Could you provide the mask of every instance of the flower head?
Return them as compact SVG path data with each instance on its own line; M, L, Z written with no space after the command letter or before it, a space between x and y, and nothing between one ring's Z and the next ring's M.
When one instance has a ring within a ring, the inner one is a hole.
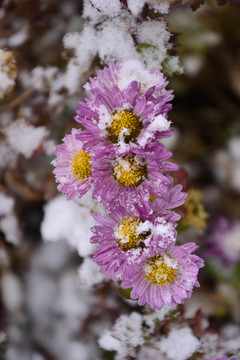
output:
M164 76L161 72L154 68L148 69L142 61L136 59L132 59L123 62L119 61L115 63L112 62L102 70L97 70L97 78L89 78L89 83L86 83L84 87L88 90L93 92L97 88L101 90L105 88L111 89L115 86L118 86L121 91L126 90L130 82L137 81L141 85L141 89L142 93L146 92L150 88L154 87L154 91L152 95L156 98L160 97L167 102L172 100L173 96L171 91L164 89L168 83Z
M217 256L223 261L225 265L231 265L240 260L240 221L238 220L231 224L226 217L220 216L213 221L210 228L211 232L209 235L204 237L204 241L205 240L208 247L205 252L206 256L212 256L216 257Z
M188 243L181 246L174 246L174 243L169 243L166 249L152 252L149 257L144 259L141 263L136 263L128 266L123 273L121 287L126 288L132 288L131 295L130 295L132 299L138 299L138 303L140 306L147 303L152 309L156 308L161 309L164 304L171 306L182 303L184 299L190 297L194 286L199 286L197 279L197 275L199 270L204 264L202 259L195 255L190 254L197 249L196 243Z
M53 162L55 168L53 172L55 175L56 180L59 184L58 186L58 190L66 194L68 199L70 199L76 195L80 197L84 195L89 189L91 185L92 179L92 173L91 156L88 151L83 150L83 144L80 140L76 139L76 135L79 131L75 129L72 129L72 133L70 135L66 135L63 140L63 144L58 145L55 150L56 158Z
M163 217L157 216L150 214L148 210L137 207L129 211L125 207L120 206L110 211L107 218L100 215L94 215L94 218L102 225L91 228L94 234L91 239L92 242L98 245L98 249L92 258L101 266L101 271L106 272L108 277L112 278L121 277L121 274L129 264L135 264L141 262L143 258L149 257L149 253L155 251L160 251L166 248L169 243L175 243L176 239L176 231L175 229L176 223L167 220Z
M157 197L152 196L152 201L151 205L154 212L162 216L164 215L166 217L172 221L177 221L180 219L180 215L173 211L171 210L183 204L186 197L187 197L187 193L182 192L182 185L179 184L175 186L173 185L173 181L172 177L168 177L170 181L170 182L167 186L167 190L165 193L161 194Z
M93 197L99 202L108 202L118 198L119 203L128 207L135 203L149 202L151 195L157 196L163 193L166 193L168 189L167 185L171 182L168 176L164 175L164 172L177 170L179 168L175 164L165 161L172 154L166 150L164 146L157 141L146 147L144 152L141 150L129 153L124 156L111 155L111 153L107 153L100 158L98 154L92 158L92 171L94 178L94 184Z
M92 87L93 96L86 100L86 102L80 102L80 106L77 111L76 121L82 124L86 129L79 133L78 138L86 143L84 148L97 147L99 151L104 153L106 149L113 150L122 155L139 148L143 148L154 139L171 136L170 123L167 119L167 112L171 109L171 105L166 103L165 96L156 98L153 95L155 87L151 87L142 93L141 84L136 81L132 81L128 85L126 89L122 90L117 86L110 88L106 88Z
M220 356L220 357L216 355L214 355L210 358L206 358L203 360L229 360L227 359L232 360L236 360L236 358L232 358L230 359L225 355Z

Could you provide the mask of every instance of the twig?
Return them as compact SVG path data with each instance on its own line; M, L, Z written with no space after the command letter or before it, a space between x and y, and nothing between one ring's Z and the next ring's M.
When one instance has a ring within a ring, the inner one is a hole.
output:
M35 89L36 88L31 88L24 93L5 106L4 108L0 110L0 113L2 113L6 111L6 110L10 110L18 106L26 99L32 94L34 93Z

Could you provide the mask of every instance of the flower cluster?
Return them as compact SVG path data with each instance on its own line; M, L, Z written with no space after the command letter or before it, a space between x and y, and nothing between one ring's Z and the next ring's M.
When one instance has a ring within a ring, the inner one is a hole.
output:
M159 140L172 134L167 114L171 107L170 101L173 97L171 91L165 89L167 83L163 75L155 69L148 70L139 60L113 63L97 73L97 77L93 79L84 87L91 92L91 96L80 103L75 120L83 126L84 130L73 129L70 135L65 136L63 144L57 146L56 151L57 158L53 162L55 168L54 172L59 190L66 194L68 199L83 195L91 188L93 198L104 206L107 217L100 215L93 215L100 225L92 228L93 234L91 241L99 247L92 257L109 278L120 280L122 288L132 288L130 298L137 299L139 305L147 304L152 308L162 309L163 304L172 305L182 303L184 299L190 297L194 286L199 286L197 279L199 268L203 266L203 260L192 253L197 249L195 242L176 247L177 230L176 226L180 216L172 210L183 203L186 196L180 185L175 186L169 172L178 170L178 166L166 160L172 155Z

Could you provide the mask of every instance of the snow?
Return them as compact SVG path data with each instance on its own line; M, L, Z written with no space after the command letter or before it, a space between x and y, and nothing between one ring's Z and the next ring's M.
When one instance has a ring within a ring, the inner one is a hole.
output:
M118 75L118 86L121 90L125 90L128 86L130 82L134 81L138 81L141 85L141 91L144 92L149 88L153 86L159 86L159 77L156 77L156 74L152 74L140 60L134 59L124 61Z
M106 332L100 337L99 342L100 347L109 350L113 350L117 351L117 356L116 354L115 360L126 359L127 356L135 356L135 348L144 344L145 340L143 336L142 327L142 316L136 312L132 312L129 316L127 315L121 315L117 320L113 327L112 332L108 331Z
M143 7L146 2L146 0L129 0L127 1L128 3L128 7L130 11L131 11L133 15L137 16L141 11Z
M234 159L240 161L240 137L238 136L234 136L236 137L231 138L228 143L228 148L230 152L230 153Z
M198 74L203 66L203 59L199 56L190 56L190 55L184 57L183 62L185 72L191 76L194 76Z
M105 132L106 128L110 127L112 122L112 117L108 110L105 106L101 104L99 108L99 121L98 125L99 129L103 131L103 134L105 134Z
M167 57L165 62L164 65L166 73L171 76L171 75L175 74L179 74L183 73L184 69L180 62L180 60L178 56L170 56L172 57Z
M17 156L16 152L12 150L6 142L7 141L1 140L0 145L0 168L4 168L6 167L10 168L12 167L16 164Z
M105 280L105 275L103 274L99 271L99 267L91 258L87 257L80 266L78 270L78 272L80 280L80 284L83 285L90 287L99 283L100 283Z
M112 17L118 16L121 11L121 2L118 0L110 0L112 1L106 0L91 0L92 5L94 5L98 11L99 10L102 14Z
M65 48L72 48L76 49L76 55L80 72L82 74L89 69L89 65L97 52L95 48L97 44L97 33L95 29L91 25L85 24L81 33L66 34L63 39L63 43ZM69 63L67 69L72 66L72 62Z
M127 315L121 315L116 321L112 329L105 331L98 341L100 346L105 349L110 351L113 350L117 352L114 360L123 360L129 357L136 357L136 349L139 347L143 347L145 343L149 345L150 334L154 333L156 325L156 320L160 321L164 319L166 315L174 308L166 306L162 306L164 307L160 310L156 310L148 314L142 315L136 312L132 312L131 314ZM148 326L144 326L145 323Z
M44 91L48 85L49 87L51 83L52 83L57 74L58 70L56 67L53 67L51 66L47 68L43 68L42 66L37 66L32 70L30 79L28 80L29 82L28 86L29 85L30 87L30 84L40 91Z
M44 142L43 145L44 153L45 151L46 155L53 155L54 153L54 151L56 147L56 143L52 140L48 140Z
M225 354L229 352L235 355L240 356L240 327L235 325L230 325L225 326L222 331L222 335L223 339L221 343L222 348Z
M177 260L172 258L165 254L163 257L163 260L168 267L173 269L177 269L178 268L178 264Z
M121 16L110 20L105 20L104 24L100 25L97 40L98 49L98 53L103 62L108 62L112 60L127 60L136 57L135 47L133 38L131 34L132 30L135 26L129 14L122 11Z
M114 336L122 342L127 344L129 346L134 348L141 345L145 342L142 332L142 316L138 313L136 312L132 312L129 316L125 315L121 315L118 319L113 327L113 332Z
M171 34L166 29L166 23L164 19L158 20L149 20L142 22L138 21L137 15L146 1L140 0L137 1L133 0L128 1L128 5L130 12L122 8L120 12L120 0L109 1L105 0L98 1L94 0L95 9L89 1L85 0L84 5L84 11L83 15L86 20L83 26L82 31L70 34L66 34L63 41L65 48L75 49L74 59L71 59L67 67L67 74L72 66L76 66L76 71L74 76L67 77L64 77L66 73L59 76L59 82L65 83L71 77L74 84L71 89L67 84L68 91L76 92L76 83L80 84L84 78L84 73L86 73L95 57L98 56L103 64L107 64L109 61L130 60L140 60L147 63L151 67L155 67L161 70L164 59L169 73L182 72L178 57L168 57L167 50L172 47L169 43ZM163 4L155 4L156 8L163 10ZM146 44L151 46L142 47L138 47L142 44ZM164 13L166 10L166 3L164 6ZM56 83L52 88L56 88ZM119 86L125 86L124 84Z
M9 77L7 73L1 71L0 74L0 99L4 97L6 94L10 92L13 87L15 83L15 81Z
M4 272L2 276L1 283L1 287L3 296L3 300L4 304L8 310L8 311L13 312L19 310L23 302L23 291L20 280L17 277L14 273L10 272Z
M79 70L79 66L74 60L70 60L68 63L67 69L65 73L63 74L59 74L57 77L54 81L51 87L51 91L49 101L49 103L52 103L53 101L52 97L56 97L58 94L59 96L58 91L60 91L63 89L67 89L69 94L72 94L79 90L79 86L80 78L81 74Z
M156 325L156 321L159 321L157 322L164 320L167 315L174 309L172 306L163 305L163 307L159 310L156 309L149 314L147 314L143 316L144 322L148 325L150 334L151 333L154 332L155 327Z
M21 235L21 233L19 227L17 217L15 216L16 215L12 213L7 215L0 220L0 228L3 233L4 233L6 240L7 241L12 244L17 245L20 243Z
M13 211L14 203L14 199L10 197L5 195L5 194L0 192L0 216L6 215L12 212Z
M153 225L150 221L146 220L147 221L141 221L137 227L136 228L136 234L139 235L142 233L150 231L151 233L153 229Z
M225 236L223 240L219 245L222 249L227 258L231 259L234 262L238 261L240 256L240 222L234 224L231 229Z
M41 225L41 233L44 240L54 242L61 240L65 240L78 251L79 255L84 257L92 254L95 248L95 247L89 240L92 234L90 229L95 223L90 211L87 207L82 207L77 204L73 200L67 201L63 195L59 195L54 199L50 201L46 204L44 209L45 213L43 221Z
M74 198L74 202L80 205L80 206L88 208L88 211L89 209L91 213L96 213L100 214L104 216L105 214L104 208L103 208L102 204L98 203L92 198L92 194L91 191L88 191L87 193L80 198L78 197Z
M167 236L168 240L170 240L174 242L176 241L176 235L172 223L164 222L166 221L162 220L162 223L157 223L154 228L154 235L157 236L162 236L160 237L166 238Z
M159 21L155 20L149 20L144 22L137 25L136 37L139 44L146 44L151 46L141 48L141 56L143 61L145 61L148 66L153 66L156 68L161 70L163 61L168 57L167 50L171 48L171 44L169 42L171 34L166 30L166 24L164 20ZM176 60L174 66L177 62Z
M54 357L60 360L82 360L99 359L97 355L97 349L94 341L96 336L91 332L92 337L83 339L79 337L85 335L81 328L87 325L85 319L89 317L97 299L91 291L79 285L78 275L71 260L72 254L65 243L59 242L58 244L52 243L43 243L36 249L31 258L30 270L27 275L25 285L25 295L26 305L32 321L31 335L33 339L37 339L38 344ZM25 332L19 331L18 326L19 319L14 318L11 328L9 327L11 345L18 348L18 343L24 344L24 338L16 339L16 336L20 337L25 337ZM22 352L16 357L14 353L12 357L8 357L9 360L22 359L26 360L29 356ZM89 322L88 327L92 326ZM21 314L21 319L23 318L23 314ZM21 323L20 326L26 325Z
M21 234L18 223L17 218L14 213L14 199L0 192L0 228L3 233L4 233L6 241L16 245L19 244L21 238Z
M58 291L59 291L59 295L57 300L55 302L55 311L60 314L64 313L66 318L67 317L72 320L72 326L76 327L80 326L78 324L77 318L85 318L88 314L88 310L91 303L93 303L94 299L88 299L88 291L84 291L83 288L78 286L78 277L76 272L73 270L64 273L61 278ZM80 299L82 300L80 303Z
M181 137L181 135L178 129L177 128L173 128L174 131L173 132L172 136L168 138L164 138L159 140L168 150L173 150L179 143L179 141Z
M83 6L83 17L87 20L91 19L92 21L97 22L103 16L101 12L100 12L93 6L91 4L89 0L83 0L84 5Z
M172 121L167 120L164 116L160 114L161 115L156 116L153 122L149 125L148 130L148 131L152 132L157 131L165 131L169 130L171 122Z
M120 353L125 351L122 349L122 345L120 341L113 337L109 331L107 331L101 336L98 342L101 348L105 349L109 351L114 350L120 352Z
M235 136L228 141L226 149L220 149L214 154L213 159L213 166L216 178L222 183L224 187L227 183L229 185L237 191L240 192L240 157L239 153L240 143L240 136Z
M151 20L149 20L139 24L137 27L137 38L139 42L139 43L143 43L150 44L159 48L159 50L162 46L162 48L166 53L166 49L171 47L169 43L170 38L170 34L166 29L166 23L163 21ZM161 59L158 60L161 61Z
M161 2L163 3L150 4L151 8L153 8L155 13L167 14L169 12L170 4L167 2Z
M48 132L46 128L42 126L35 127L27 123L25 119L21 118L14 122L4 129L4 132L7 138L7 141L11 148L17 152L23 155L27 158L30 158L34 151L38 149L38 148L46 137L48 136Z
M27 40L28 36L28 25L25 25L14 34L10 37L8 39L8 46L11 47L18 47L20 46Z
M158 348L159 348L161 352L165 353L170 360L185 360L190 358L193 354L193 353L197 351L200 346L200 342L193 334L190 328L186 326L178 329L175 328L171 330L168 336L160 340L158 344Z
M57 244L53 243L43 243L43 246L36 250L31 259L31 266L32 270L36 273L47 271L51 273L57 271L62 268L64 264L69 258L71 253L70 253L68 245L63 241Z

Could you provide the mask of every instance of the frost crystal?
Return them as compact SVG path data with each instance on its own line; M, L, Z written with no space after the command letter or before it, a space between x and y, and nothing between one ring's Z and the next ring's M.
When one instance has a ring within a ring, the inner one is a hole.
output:
M5 128L4 131L7 138L7 141L11 148L18 153L21 154L27 158L30 158L35 150L37 150L42 143L48 135L48 130L44 127L35 127L27 123L25 119L18 119Z
M193 334L190 328L186 327L176 329L172 329L169 334L165 339L160 340L158 346L161 351L166 354L169 359L174 360L183 360L188 359L197 351L200 346L200 342Z
M79 252L79 255L84 257L92 254L94 250L94 246L89 241L91 234L90 228L94 225L94 220L93 220L89 209L79 206L73 201L66 202L65 196L59 196L48 203L45 207L45 215L41 227L42 238L46 241L54 241L65 240Z

